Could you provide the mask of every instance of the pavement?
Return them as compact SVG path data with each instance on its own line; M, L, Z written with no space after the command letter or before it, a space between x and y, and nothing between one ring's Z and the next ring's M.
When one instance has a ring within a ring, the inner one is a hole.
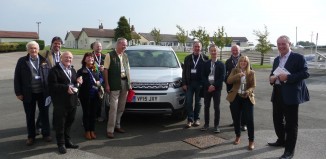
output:
M81 122L82 114L81 107L78 107L76 118L72 128L72 141L81 147L76 150L68 150L67 154L62 155L57 152L57 147L55 141L48 143L41 140L41 136L37 136L36 143L32 146L25 146L26 136L26 121L22 103L16 99L13 89L13 76L15 66L19 57L27 55L23 52L15 52L13 53L4 53L0 54L0 62L2 66L0 70L0 114L1 118L0 123L0 159L13 158L27 158L40 159L49 158L53 159L70 158L91 158L98 159L115 158L119 159L132 158L143 159L180 158L184 159L193 158L208 159L213 158L240 159L244 158L249 159L275 159L281 156L284 152L284 148L276 148L267 146L267 142L275 142L276 136L273 128L272 115L272 105L270 101L271 87L268 82L269 69L264 69L256 70L257 86L255 91L256 103L254 107L255 135L255 150L249 152L246 148L248 144L247 136L247 132L242 132L241 143L238 145L232 145L235 136L233 128L228 126L232 122L228 102L225 100L226 92L222 91L221 104L221 116L220 123L221 133L215 135L211 130L204 132L200 131L200 127L193 127L189 129L184 129L186 121L178 121L173 119L167 115L146 115L124 114L121 125L128 132L123 134L116 134L115 139L109 139L105 136L106 128L106 122L99 122L95 125L98 138L94 140L86 140L83 136L84 131ZM325 105L326 93L326 70L309 70L311 77L306 80L310 93L311 101L301 104L299 108L299 128L297 144L294 159L317 159L326 158L326 140L325 136L326 132L326 109ZM205 135L212 135L224 139L224 142L215 146L204 149L200 149L182 141L186 139ZM74 56L74 63L76 69L80 68L81 56ZM203 107L200 115L202 124L203 124ZM52 105L50 108L50 117L52 121ZM211 106L211 118L213 115L213 109ZM55 137L53 130L51 136ZM212 121L210 125L212 128Z

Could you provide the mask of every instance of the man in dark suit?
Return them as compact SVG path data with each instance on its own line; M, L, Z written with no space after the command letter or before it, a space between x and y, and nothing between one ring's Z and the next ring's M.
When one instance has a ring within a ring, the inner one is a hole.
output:
M268 143L268 145L273 146L285 146L284 154L279 158L283 159L293 158L297 138L298 128L298 108L299 104L309 101L309 93L305 83L305 79L309 77L308 69L306 61L303 55L296 53L292 52L290 48L291 45L289 37L282 35L277 40L277 45L280 55L275 58L270 76L270 82L273 86L273 90L271 98L273 105L273 119L275 131L278 138L275 143Z
M75 149L79 147L71 142L70 132L71 126L74 120L76 112L77 100L78 85L82 84L82 78L77 78L75 69L71 65L73 56L72 56L71 52L67 51L63 52L60 58L62 60L58 64L51 69L48 78L49 87L50 93L53 103L53 112L54 126L56 133L56 138L59 152L63 154L66 153L66 148L71 148Z
M50 142L52 139L50 135L49 115L48 112L49 108L46 104L46 99L49 95L48 94L47 80L48 74L50 67L46 59L39 55L39 45L36 41L32 41L27 43L26 48L28 52L27 56L21 57L18 61L15 69L14 82L14 88L17 99L21 100L23 103L26 116L26 120L28 133L28 138L26 144L29 146L34 144L36 134L35 127L35 118L36 102L39 108L40 116L40 120L45 124L42 124L42 134L45 141Z

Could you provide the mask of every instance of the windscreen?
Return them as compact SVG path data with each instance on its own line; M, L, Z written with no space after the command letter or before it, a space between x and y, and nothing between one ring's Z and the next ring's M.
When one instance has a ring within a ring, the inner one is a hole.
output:
M162 67L175 68L179 67L178 64L177 59L173 51L161 50L126 50L126 53L128 56L130 67Z

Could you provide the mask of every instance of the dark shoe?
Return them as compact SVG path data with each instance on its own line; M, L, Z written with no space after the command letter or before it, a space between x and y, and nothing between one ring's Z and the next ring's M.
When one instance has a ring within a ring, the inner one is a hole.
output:
M193 124L194 127L196 127L200 125L200 121L197 119Z
M209 127L208 125L205 125L199 130L203 131L207 131Z
M107 132L107 137L112 139L113 137L114 139L114 134L110 132Z
M218 126L215 126L213 132L216 133L220 133L220 130Z
M26 142L26 145L29 146L33 145L34 143L34 139L32 138L28 138Z
M189 128L193 126L191 125L194 124L190 121L188 121L185 127L185 128Z
M123 133L127 132L123 129L121 128L115 128L114 132L115 131L116 132Z
M40 135L41 133L41 128L36 128L35 133L36 135Z
M244 131L248 130L247 129L247 126L245 125L243 126L241 126L241 130Z
M278 140L276 142L272 143L268 143L269 146L282 147L286 146L285 145L284 142L282 142Z
M58 150L60 154L65 154L67 151L65 147L66 146L61 145L59 147L58 145Z
M51 142L52 141L52 137L50 136L46 136L48 137L43 137L43 140L46 142Z
M295 154L290 152L286 152L278 159L292 159L294 155Z
M80 147L78 145L74 144L70 141L65 144L66 148L74 149L78 149Z

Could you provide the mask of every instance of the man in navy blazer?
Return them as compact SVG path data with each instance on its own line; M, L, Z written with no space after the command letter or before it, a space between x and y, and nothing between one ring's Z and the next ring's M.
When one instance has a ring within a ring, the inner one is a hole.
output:
M308 69L306 61L303 55L296 53L292 52L290 48L291 45L289 37L282 35L277 40L277 45L280 55L275 58L270 76L270 84L273 85L273 90L271 98L273 105L273 119L275 131L278 138L275 143L268 143L268 145L273 146L284 146L285 148L284 154L280 158L293 158L297 138L298 128L298 108L299 104L309 101L309 93L305 83L305 79L309 77Z

